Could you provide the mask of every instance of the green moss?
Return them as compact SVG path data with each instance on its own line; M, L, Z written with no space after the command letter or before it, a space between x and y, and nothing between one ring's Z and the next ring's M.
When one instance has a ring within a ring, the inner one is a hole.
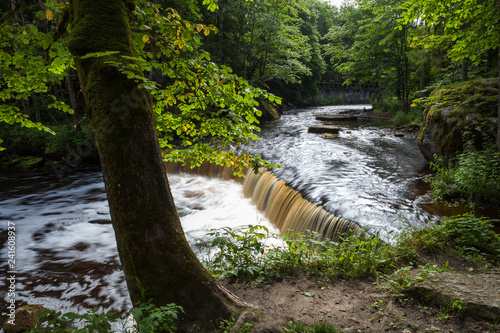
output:
M498 78L492 78L488 79L480 79L457 83L437 90L431 93L429 100L439 107L450 106L454 109L453 112L459 112L465 109L467 113L481 113L487 115L496 116L498 99Z
M424 111L424 121L419 133L418 140L423 140L426 130L432 129L432 138L438 146L440 153L446 155L461 150L463 146L464 136L464 132L470 132L481 141L491 137L495 137L495 133L491 132L497 126L489 126L488 123L495 122L498 114L498 79L493 78L491 79L481 79L458 83L433 91L428 100L429 104Z
M264 100L259 100L259 108L263 113L261 118L265 120L276 120L280 119L279 109L272 103L270 103Z

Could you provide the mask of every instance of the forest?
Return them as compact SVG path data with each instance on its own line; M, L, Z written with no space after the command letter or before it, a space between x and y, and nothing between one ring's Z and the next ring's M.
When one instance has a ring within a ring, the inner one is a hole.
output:
M497 15L494 1L459 4L449 1L456 9L446 10L447 3L426 1L405 3L400 1L347 1L339 8L319 0L275 1L221 1L208 6L195 1L156 1L157 9L177 14L179 19L206 27L200 35L190 32L177 41L180 50L186 42L192 53L203 49L217 66L226 66L250 84L281 97L286 105L312 105L323 102L319 98L318 82L359 83L371 83L378 87L374 101L384 108L408 113L415 109L421 110L419 99L427 96L435 89L455 82L498 76ZM42 5L28 7L29 1L22 5L26 10L11 13L19 1L12 0L2 3L0 13L4 15L2 29L2 64L4 84L11 89L4 90L2 99L6 105L2 110L2 121L11 123L14 113L34 123L54 123L77 122L83 118L84 100L79 92L79 82L65 47L65 36L58 29L62 29L64 7L58 1L48 1ZM154 43L156 31L154 21L147 24L154 12L143 5L143 17L137 16L136 41L144 58L156 60L159 51ZM156 82L166 78L145 67L148 78ZM15 76L9 69L13 66L18 69ZM49 76L42 71L50 68ZM57 44L53 39L57 35Z
M360 102L373 105L374 112L389 114L392 123L420 130L419 141L431 122L438 122L448 106L455 117L448 133L436 129L440 156L429 156L435 175L430 187L436 200L468 202L470 208L485 204L497 207L500 201L500 88L500 2L491 0L411 0L346 0L339 8L320 0L188 0L184 1L112 0L108 1L86 0L11 0L0 3L0 158L2 166L29 169L52 169L61 182L66 175L100 166L121 268L133 307L134 332L213 331L228 332L237 326L235 318L250 307L225 287L222 280L263 286L270 281L312 277L320 285L346 279L369 279L388 283L382 289L391 300L379 298L371 307L378 312L390 311L394 301L404 305L415 285L427 278L427 274L448 272L450 258L458 258L457 270L487 272L498 266L500 240L487 220L472 215L456 216L434 228L410 229L393 245L359 231L348 230L337 239L323 239L319 233L281 237L286 247L266 252L262 243L265 227L249 227L248 231L225 229L213 233L212 243L204 245L220 253L202 264L185 237L167 175L165 162L176 162L199 168L204 162L229 167L235 176L243 176L248 168L261 176L263 167L270 169L281 167L249 148L259 137L260 128L284 111L294 108L352 103L347 98L327 97L321 90L325 83L346 86L366 85L375 88L371 98ZM64 326L80 320L85 330L108 331L120 315L108 314L97 315L95 309L83 315L52 313L59 320L47 320L34 330L66 331ZM448 304L451 317L462 318L469 309L462 299ZM309 330L292 321L280 324L281 332L305 332ZM496 318L492 323L467 324L498 329ZM249 332L254 326L249 319L238 331ZM327 216L342 228L349 229L349 223ZM478 110L471 123L465 114L468 109ZM380 319L381 325L391 327L399 322ZM445 262L427 257L442 252ZM317 332L338 332L332 328L317 328ZM448 323L450 329L461 327L459 321ZM315 296L299 288L303 297Z

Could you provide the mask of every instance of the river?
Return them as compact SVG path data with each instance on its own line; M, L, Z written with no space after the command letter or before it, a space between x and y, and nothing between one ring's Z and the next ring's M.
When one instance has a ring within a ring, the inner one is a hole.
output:
M53 174L16 173L2 172L0 176L0 239L3 251L0 260L3 277L8 275L7 231L8 221L16 227L16 300L18 305L26 303L42 304L51 309L80 312L93 307L108 311L127 311L131 306L120 267L101 174L97 172L78 173L60 180ZM340 114L349 109L357 109L362 117L365 105L344 107L335 106L301 109L287 111L280 120L263 124L260 136L264 139L251 148L273 162L285 166L272 172L312 202L317 202L336 215L351 220L389 241L404 227L426 225L433 217L420 208L416 201L415 186L423 176L420 171L426 164L415 143L415 134L407 134L403 137L394 137L394 131L385 120L362 119L338 124L342 129L338 137L333 138L307 132L308 126L322 123L314 118L319 114ZM264 215L255 208L250 199L243 197L241 183L193 175L168 175L183 227L189 240L201 237L210 229L225 226L235 227L260 223L277 232ZM3 278L0 297L8 301Z
M276 175L311 201L320 203L329 211L341 217L355 221L372 233L379 235L386 240L390 240L403 228L410 226L416 227L429 222L431 216L419 207L416 197L415 185L420 182L425 175L422 171L426 163L416 144L416 133L405 133L403 137L395 137L396 132L387 119L370 119L362 109L369 109L371 105L358 105L354 106L329 106L287 111L281 120L264 124L261 135L263 140L257 142L253 150L272 162L282 164L284 168L273 170ZM342 115L346 113L359 115L356 121L341 121L334 123L342 129L337 137L326 137L320 134L308 133L308 126L325 124L314 118L318 115Z

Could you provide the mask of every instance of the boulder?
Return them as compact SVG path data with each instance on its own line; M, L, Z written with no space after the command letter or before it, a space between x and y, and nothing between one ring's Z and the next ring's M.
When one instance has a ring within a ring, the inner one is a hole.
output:
M454 155L462 150L467 138L464 133L470 132L478 146L488 138L495 138L496 123L498 118L498 79L493 78L468 81L452 85L434 91L428 99L432 102L424 111L424 120L417 139L420 150L426 159L431 160L435 154L446 157Z
M49 310L42 305L34 304L30 304L19 307L15 312L15 317L13 318L8 317L2 326L4 333L18 333L31 330L37 325L39 318L39 314L44 311ZM13 321L10 320L13 319Z
M426 281L417 284L412 288L411 292L415 297L432 306L437 307L441 306L448 307L452 307L463 315L474 317L479 319L494 320L500 318L500 277L499 273L485 274L465 275L457 273L435 273L429 274Z
M262 111L262 115L259 119L266 120L276 120L280 119L281 115L281 112L275 103L269 102L270 101L259 100L259 105L258 110Z

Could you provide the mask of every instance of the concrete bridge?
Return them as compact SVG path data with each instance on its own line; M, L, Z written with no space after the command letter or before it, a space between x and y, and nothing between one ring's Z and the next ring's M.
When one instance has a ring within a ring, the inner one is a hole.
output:
M344 84L341 82L318 82L317 85L321 93L321 97L329 99L337 97L346 99L350 102L361 102L366 101L373 97L378 88L379 87L375 84L358 83Z

